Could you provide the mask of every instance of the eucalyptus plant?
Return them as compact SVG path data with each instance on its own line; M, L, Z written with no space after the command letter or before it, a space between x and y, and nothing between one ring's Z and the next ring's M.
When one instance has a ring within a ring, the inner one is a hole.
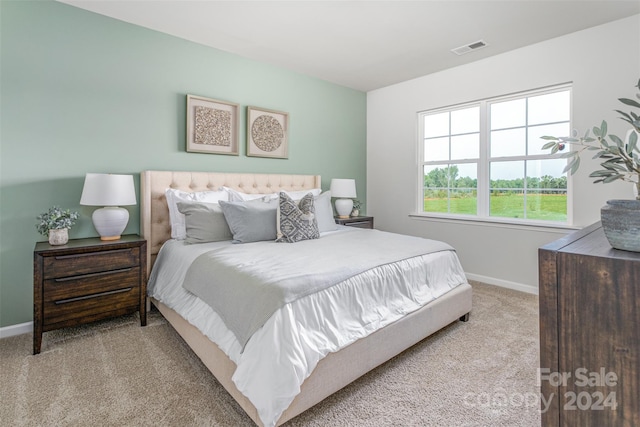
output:
M607 121L602 121L600 127L594 126L592 130L594 136L589 135L591 130L587 130L583 137L579 137L575 129L570 137L543 136L542 139L550 141L543 145L543 149L551 149L552 154L562 151L569 145L573 145L576 149L562 154L561 157L569 159L568 163L563 172L569 171L573 175L578 169L580 165L580 155L586 151L596 151L592 159L603 159L600 165L602 169L593 172L588 176L596 179L593 183L608 183L619 180L635 183L637 191L636 199L640 201L640 149L638 145L638 136L640 132L640 116L634 111L625 112L620 110L614 110L620 114L622 120L630 124L632 128L624 140L614 134L608 134ZM640 93L636 93L637 100L626 98L619 98L619 102L636 109L640 109ZM640 90L640 79L635 87Z
M64 210L61 209L57 206L52 206L47 212L43 213L36 217L37 221L36 226L37 231L46 237L51 229L69 229L74 225L79 216L78 212L73 212L68 209Z

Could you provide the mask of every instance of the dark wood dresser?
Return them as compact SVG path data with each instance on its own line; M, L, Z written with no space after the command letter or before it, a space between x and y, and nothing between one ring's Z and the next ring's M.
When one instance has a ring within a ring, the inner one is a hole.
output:
M139 311L141 326L146 325L146 240L136 235L127 235L116 241L102 241L98 238L91 238L70 240L66 245L52 246L47 242L40 242L36 244L34 252L34 320L33 353L37 355L41 351L42 334L47 331L86 323L132 312Z
M640 426L640 253L612 249L602 231L600 222L539 248L540 373L542 426L623 427Z

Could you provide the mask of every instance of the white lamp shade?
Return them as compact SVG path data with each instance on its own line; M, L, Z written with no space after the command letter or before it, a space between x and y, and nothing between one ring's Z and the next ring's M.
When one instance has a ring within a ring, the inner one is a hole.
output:
M130 213L125 209L117 206L130 205L136 205L135 189L132 175L101 174L87 173L80 202L81 205L92 206L104 206L94 211L92 217L93 223L102 240L118 240L127 225Z
M357 197L356 192L356 184L354 179L332 179L331 181L330 190L333 197L342 198L353 198Z
M103 174L91 173L87 173L85 179L84 185L80 202L81 205L94 206L115 206L136 205L136 200L135 189L132 175Z

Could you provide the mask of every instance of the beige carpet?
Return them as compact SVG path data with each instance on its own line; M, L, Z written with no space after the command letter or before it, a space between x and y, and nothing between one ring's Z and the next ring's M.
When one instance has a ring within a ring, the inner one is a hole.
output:
M0 425L5 426L248 426L253 424L159 314L155 311L149 314L148 327L141 328L135 315L79 327L45 333L42 354L31 356L32 336L28 334L0 340ZM468 323L457 322L416 345L289 422L286 426L539 426L536 374L538 363L538 332L537 297L474 282L473 312Z

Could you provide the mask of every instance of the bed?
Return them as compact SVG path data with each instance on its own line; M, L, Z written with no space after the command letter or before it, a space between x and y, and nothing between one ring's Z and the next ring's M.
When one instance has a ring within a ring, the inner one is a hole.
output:
M463 275L459 280L461 269L454 252L450 251L456 259L446 261L457 265L456 279L444 279L462 282L452 285L436 298L399 318L394 318L380 327L362 334L350 342L320 356L307 373L303 373L299 389L283 411L276 411L275 417L265 418L265 411L259 402L256 409L255 398L250 399L241 391L234 380L234 374L238 368L238 352L233 350L237 343L228 344L223 337L218 345L209 337L213 335L202 326L196 327L192 323L203 322L192 320L184 308L173 309L158 296L161 292L151 295L149 299L158 309L224 387L257 425L280 425L318 403L364 374L454 321L467 320L471 309L471 289ZM203 172L145 171L141 173L141 232L148 242L148 275L157 259L170 256L168 247L183 245L171 238L171 226L165 192L167 188L195 193L224 187L248 194L256 193L261 194L277 193L281 191L304 192L322 187L319 175L254 174ZM249 346L260 342L258 338L251 338L242 356L249 351ZM301 299L303 303L310 303L308 297ZM359 279L366 283L366 275ZM280 319L280 312L272 318ZM190 245L194 248L206 245ZM152 272L157 273L161 266Z

